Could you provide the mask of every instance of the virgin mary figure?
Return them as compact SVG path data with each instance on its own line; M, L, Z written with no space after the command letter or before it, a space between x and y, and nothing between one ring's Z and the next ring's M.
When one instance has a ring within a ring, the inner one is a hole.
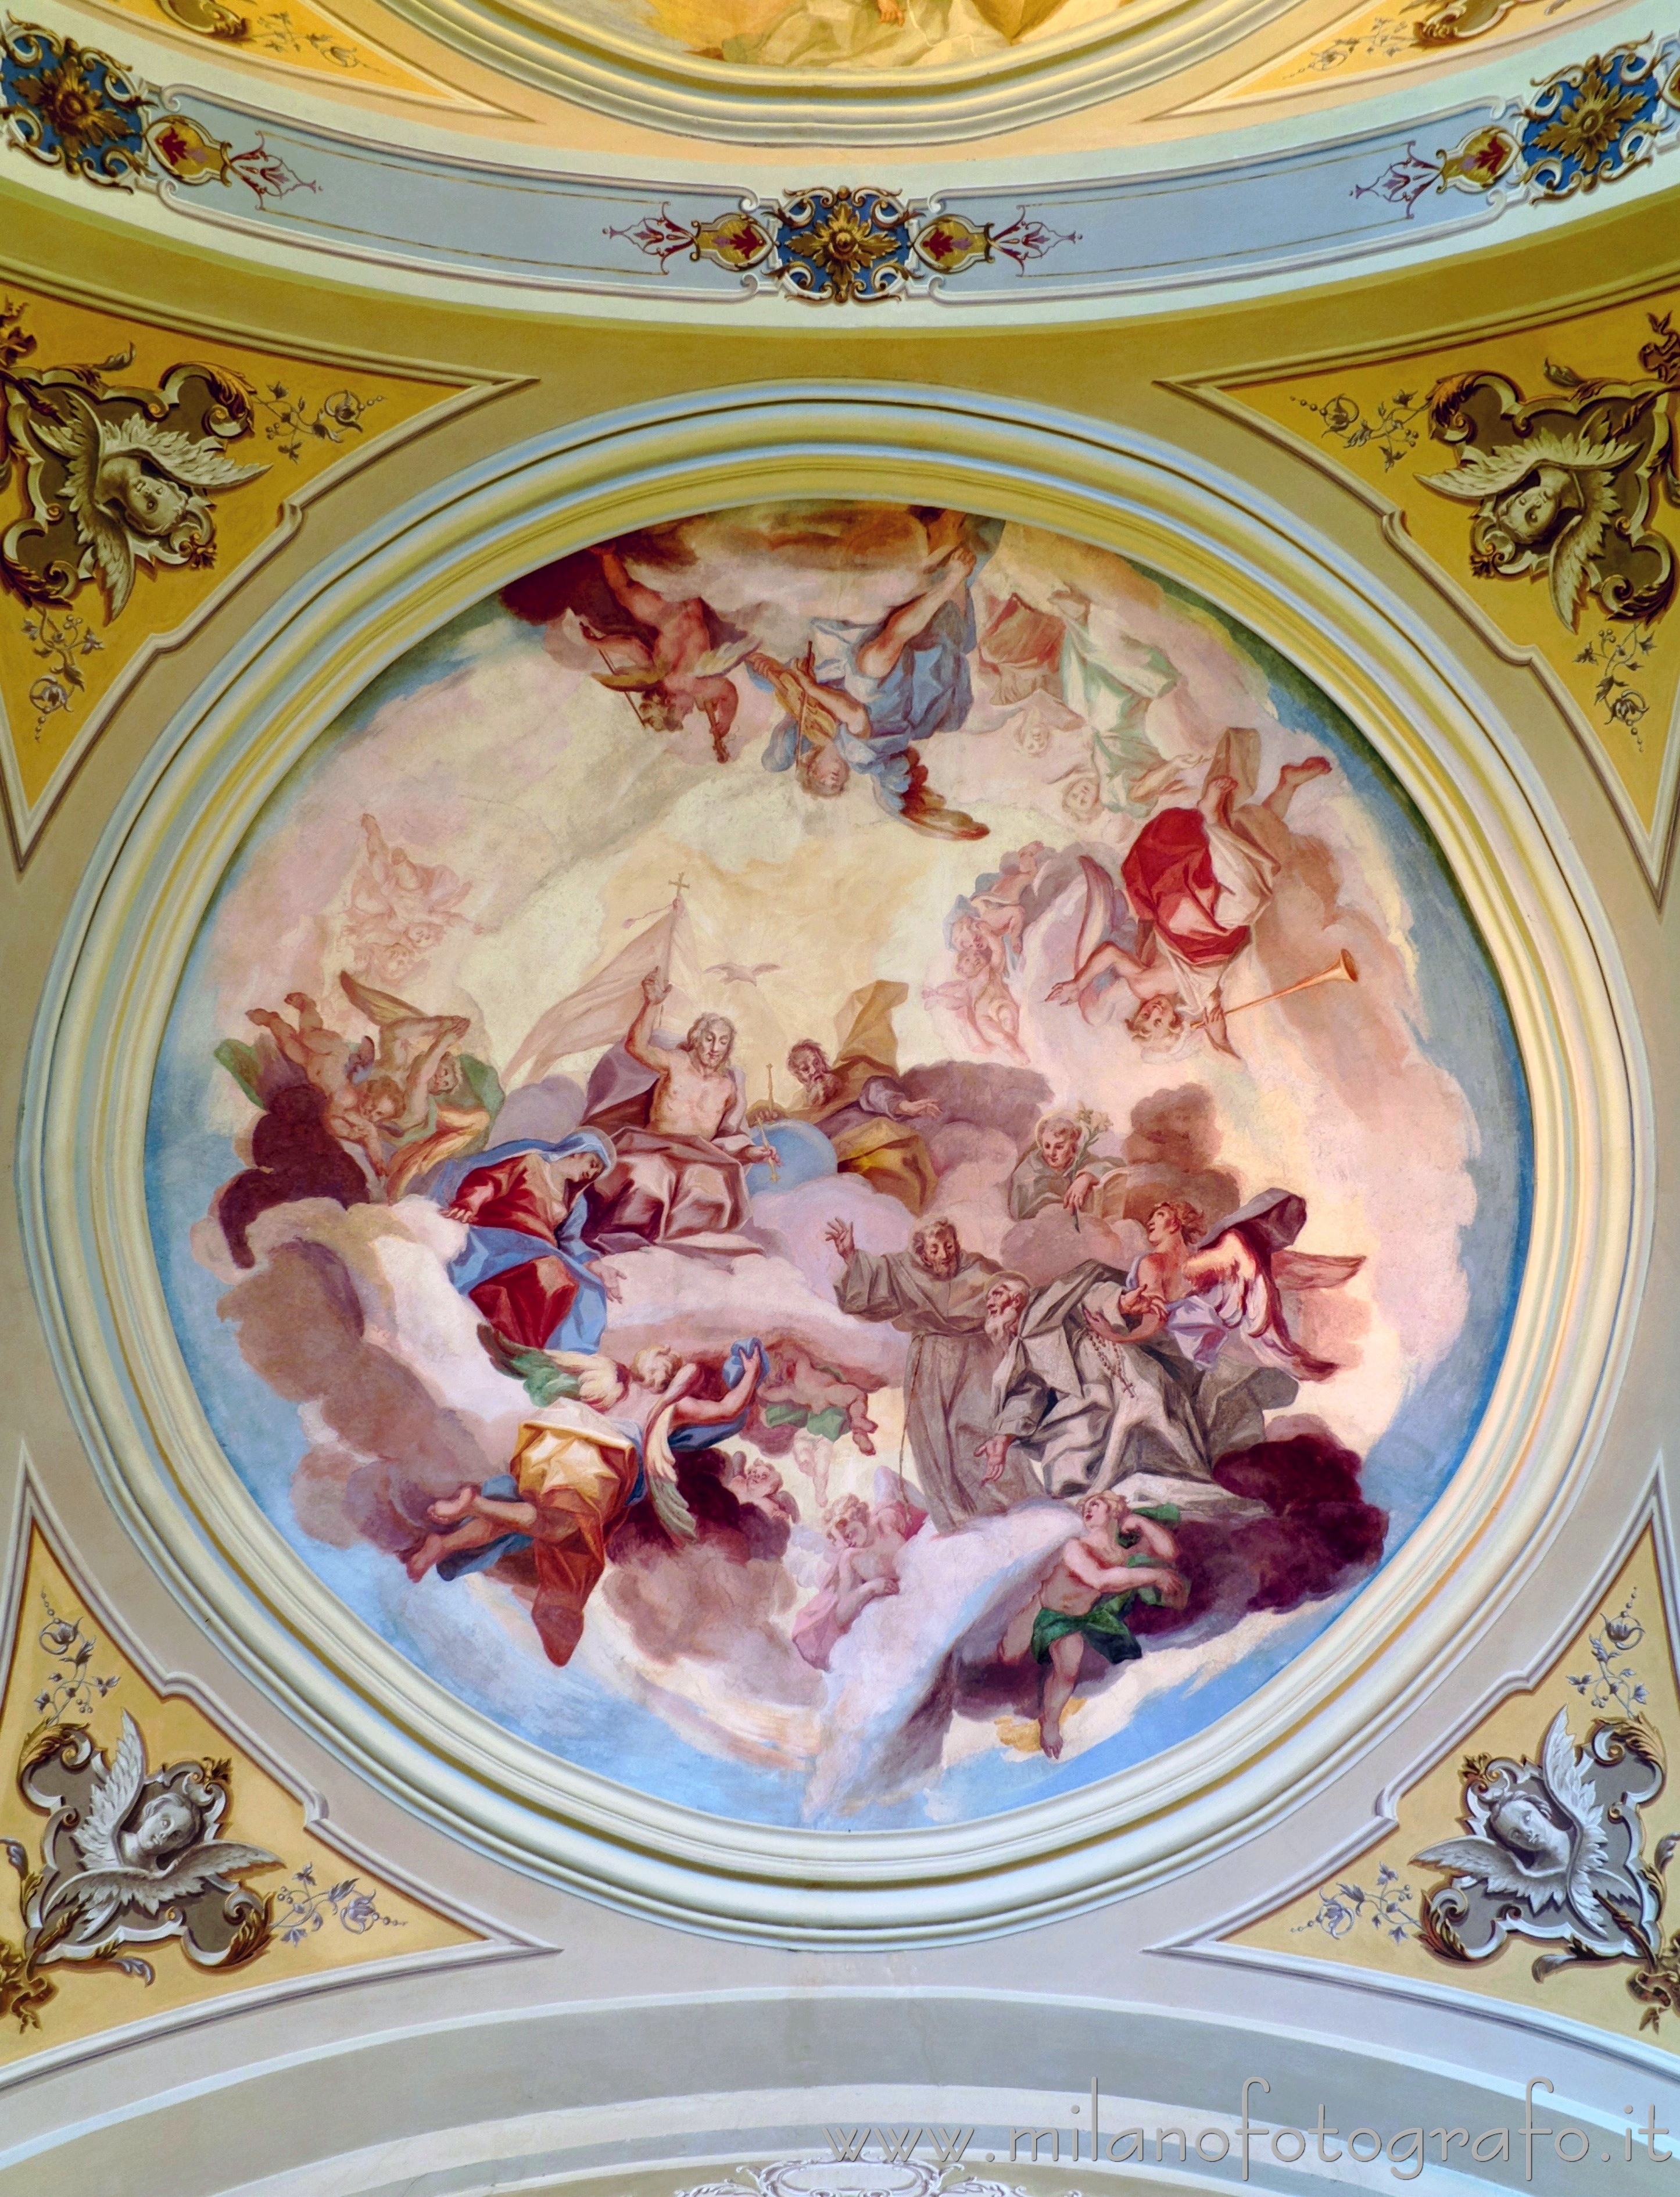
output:
M442 1170L431 1190L449 1216L468 1224L467 1241L448 1267L451 1284L473 1303L495 1333L519 1348L580 1353L596 1352L606 1325L607 1289L594 1270L597 1255L582 1241L588 1214L587 1186L617 1162L613 1139L600 1130L585 1127L556 1141L528 1139L507 1143Z

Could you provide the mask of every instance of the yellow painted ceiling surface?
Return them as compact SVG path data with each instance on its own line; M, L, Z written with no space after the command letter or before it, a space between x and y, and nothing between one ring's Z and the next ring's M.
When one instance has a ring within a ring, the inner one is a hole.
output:
M1583 1625L1535 1687L1514 1690L1407 1788L1397 1806L1398 1826L1306 1892L1232 1934L1227 1943L1299 1960L1324 1961L1507 2001L1615 2032L1639 2033L1680 2051L1680 2018L1648 2005L1630 1990L1632 1962L1580 1962L1539 1981L1532 1972L1536 1958L1558 1947L1513 1933L1499 1951L1479 1963L1445 1959L1430 1950L1418 1927L1425 1901L1451 1881L1451 1872L1419 1865L1419 1852L1461 1834L1464 1771L1474 1756L1537 1759L1549 1726L1561 1710L1577 1743L1602 1719L1642 1718L1668 1751L1680 1746L1680 1713L1670 1624L1651 1531L1647 1529ZM1670 1783L1641 1810L1648 1863L1662 1836L1680 1830L1680 1783Z
M1403 74L1415 76L1474 49L1478 55L1550 32L1563 23L1580 22L1608 13L1615 0L1377 0L1377 4L1358 4L1336 20L1278 48L1278 34L1297 20L1292 11L1267 29L1274 56L1181 110L1186 113L1307 93L1324 95L1352 86L1365 91Z
M20 1956L19 1881L0 1859L0 2067L41 2050L234 1991L282 1985L347 1967L473 1945L478 1936L337 1852L307 1827L303 1803L188 1699L157 1693L110 1636L37 1528L30 1540L0 1723L0 1840L15 1840L35 1869L47 1817L19 1792L19 1763L43 1730L80 1725L108 1760L120 1741L125 1711L139 1728L150 1771L194 1759L226 1765L230 1801L220 1837L272 1852L273 1864L240 1874L240 1881L269 1903L269 1941L242 1964L217 1970L196 1968L177 1941L130 1946L156 1970L149 1985L113 1967L46 1961L23 2004L7 2007L9 1979L16 1985Z
M1430 400L1450 378L1484 373L1503 377L1524 403L1542 402L1579 418L1580 446L1561 452L1568 497L1591 491L1602 469L1586 462L1606 421L1591 384L1642 391L1663 449L1654 468L1648 528L1673 547L1680 542L1680 513L1662 482L1675 466L1675 409L1680 398L1680 339L1672 331L1680 289L1671 283L1619 304L1458 341L1225 385L1228 396L1357 482L1387 508L1449 584L1504 641L1536 655L1555 676L1648 832L1654 826L1680 689L1680 614L1668 606L1648 618L1618 617L1602 591L1583 588L1572 627L1558 612L1549 582L1563 526L1547 537L1531 570L1512 577L1472 564L1475 502L1447 496L1428 484L1452 473L1456 448Z
M183 333L119 311L91 308L9 281L0 333L0 387L5 397L9 461L1 512L8 564L29 567L36 545L67 540L43 513L60 488L49 442L67 433L87 444L102 485L83 501L111 508L112 485L135 472L135 457L118 447L137 408L120 403L125 391L162 402L172 369L203 367L227 378L227 423L213 438L220 462L245 478L209 483L201 492L202 516L173 548L144 513L119 511L114 521L71 503L74 536L67 566L31 599L11 571L0 601L0 684L14 801L27 812L38 803L61 764L117 696L149 642L177 636L331 472L358 460L457 392L460 386L362 364L263 349L202 329ZM156 420L164 435L196 432L197 415L177 404ZM45 465L36 496L28 485L35 461ZM51 424L61 410L69 429Z
M446 82L407 64L379 43L312 0L287 0L285 6L229 4L229 0L90 0L99 11L115 19L136 18L149 29L167 29L211 47L217 61L235 58L358 90L385 90L461 105L462 96Z

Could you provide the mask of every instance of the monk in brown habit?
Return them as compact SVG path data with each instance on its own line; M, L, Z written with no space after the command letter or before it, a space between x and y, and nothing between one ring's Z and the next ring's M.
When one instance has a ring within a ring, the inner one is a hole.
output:
M826 1233L845 1263L835 1292L842 1312L869 1321L889 1321L912 1337L905 1379L907 1435L919 1486L937 1532L949 1533L978 1516L999 1513L1045 1491L1025 1458L1006 1457L1001 1471L988 1478L988 1459L978 1454L993 1430L991 1384L1002 1346L986 1333L987 1296L998 1271L993 1261L963 1249L952 1222L936 1219L915 1232L910 1251L882 1256L858 1250L849 1226L836 1220Z

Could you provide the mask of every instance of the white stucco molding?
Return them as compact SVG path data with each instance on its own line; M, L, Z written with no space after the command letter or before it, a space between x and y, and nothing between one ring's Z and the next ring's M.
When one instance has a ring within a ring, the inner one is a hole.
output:
M19 1171L31 1272L66 1391L111 1499L170 1587L290 1716L399 1801L492 1855L637 1913L771 1944L883 1945L976 1937L1070 1913L1211 1859L1302 1804L1391 1728L1528 1580L1591 1464L1621 1373L1648 1249L1651 1103L1637 1029L1606 927L1544 788L1509 728L1426 625L1296 519L1173 448L1063 414L953 393L803 383L726 390L607 416L524 444L415 498L325 563L247 632L166 730L109 825L69 921L43 999L28 1064ZM218 879L264 800L334 715L413 642L512 576L577 545L683 513L775 496L858 496L947 504L1053 528L1122 552L1223 604L1320 683L1391 768L1440 841L1503 984L1532 1093L1536 1176L1531 1243L1506 1359L1463 1464L1432 1514L1344 1614L1268 1685L1198 1736L1102 1783L988 1820L913 1831L845 1835L719 1822L576 1770L467 1709L349 1614L268 1524L217 1447L176 1344L148 1232L142 1158L152 1073L180 971Z

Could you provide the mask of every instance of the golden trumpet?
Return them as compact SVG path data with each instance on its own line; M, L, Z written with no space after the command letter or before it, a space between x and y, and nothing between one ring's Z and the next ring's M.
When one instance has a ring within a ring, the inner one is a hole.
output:
M1225 1019L1248 1008L1272 1002L1303 990L1331 982L1357 983L1359 979L1357 965L1351 954L1344 948L1340 953L1335 962L1322 971L1277 990L1224 1008L1221 1012Z

